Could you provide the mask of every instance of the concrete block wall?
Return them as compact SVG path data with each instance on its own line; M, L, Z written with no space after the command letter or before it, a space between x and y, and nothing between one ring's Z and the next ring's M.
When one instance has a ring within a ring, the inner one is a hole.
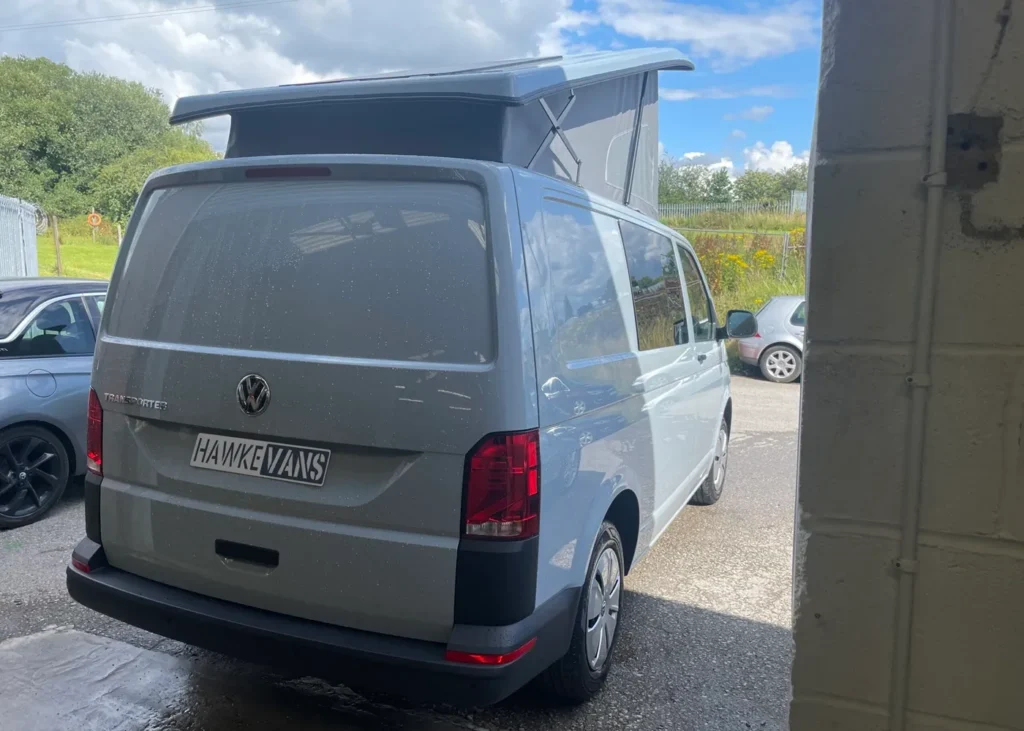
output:
M814 149L807 350L803 391L795 579L795 652L790 728L794 731L999 731L1024 728L1024 235L1024 0L825 0L818 119ZM946 176L936 237L926 236L932 124L945 126ZM935 251L934 298L928 297L927 252ZM923 445L917 453L912 437L914 418L921 418ZM942 59L942 37L951 39L948 63ZM935 108L947 88L948 103L940 115ZM900 663L900 647L909 647L909 661ZM906 380L917 371L919 387Z

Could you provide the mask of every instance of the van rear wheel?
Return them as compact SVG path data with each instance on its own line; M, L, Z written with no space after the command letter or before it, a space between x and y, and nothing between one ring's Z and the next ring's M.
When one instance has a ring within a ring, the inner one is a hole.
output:
M621 537L613 523L605 521L602 525L592 553L586 581L583 587L568 653L539 677L544 690L556 701L567 704L580 704L590 699L601 689L609 671L620 622L623 597L623 553Z

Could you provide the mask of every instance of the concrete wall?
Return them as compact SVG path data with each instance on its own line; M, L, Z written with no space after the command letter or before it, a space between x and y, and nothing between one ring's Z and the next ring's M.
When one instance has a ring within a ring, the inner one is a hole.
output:
M913 729L917 731L994 731L1024 728L1024 293L1024 0L826 0L824 12L823 55L813 173L808 348L803 391L795 600L795 654L791 727L794 731ZM942 59L943 38L949 38L950 59Z

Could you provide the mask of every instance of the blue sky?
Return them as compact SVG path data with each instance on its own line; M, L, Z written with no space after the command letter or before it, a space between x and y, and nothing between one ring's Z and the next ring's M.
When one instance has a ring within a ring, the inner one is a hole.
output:
M745 167L781 168L800 158L810 148L820 56L820 3L783 0L752 2L745 0L706 0L702 3L635 0L619 3L598 0L575 0L572 9L582 14L595 14L606 22L581 26L575 35L578 44L602 49L656 45L678 47L697 65L694 72L668 72L661 74L660 138L667 155L705 164L732 162L732 172L739 175ZM614 16L616 6L621 17Z
M697 65L697 71L664 73L661 78L660 139L667 154L693 164L727 167L735 176L750 168L779 170L804 158L810 144L819 63L821 0L274 0L240 3L226 0L1 0L11 16L26 24L43 24L61 17L63 25L0 34L0 54L46 56L81 70L117 75L159 90L170 104L179 96L350 76L388 70L428 68L523 57L642 46L673 46L684 52ZM225 120L211 120L205 135L218 150L225 146L228 128Z

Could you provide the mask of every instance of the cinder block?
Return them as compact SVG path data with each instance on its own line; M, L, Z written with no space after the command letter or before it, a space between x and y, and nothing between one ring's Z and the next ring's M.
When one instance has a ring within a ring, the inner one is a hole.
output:
M1003 145L999 169L998 181L988 184L973 194L970 215L971 224L983 235L997 234L1002 233L1004 238L1024 238L1019 233L1024 225L1024 194L1024 142ZM1015 229L1019 232L1016 234L1009 233Z
M1006 0L959 0L956 4L955 31L951 91L951 107L954 112L975 112L983 114L1002 114L1004 118L1004 140L1024 138L1024 86L1020 82L1020 72L1024 59L1024 25L1020 18L1021 3L1015 0L1005 24L1003 13Z
M922 180L928 168L923 154L905 152L859 158L843 158L819 164L815 170L809 289L812 303L809 318L809 338L834 342L846 339L895 342L911 341L923 226L925 193Z
M956 353L934 355L932 363L932 384L928 411L922 493L921 526L923 530L978 535L995 534L999 528L1000 500L1005 478L1004 459L1007 425L1004 417L1007 399L1024 359L1008 355Z
M909 704L911 708L931 714L965 719L1002 728L1020 728L1024 717L1024 632L1022 628L1022 608L1024 604L1024 557L998 554L969 553L948 548L921 547L914 611Z
M840 351L816 350L813 346L808 350L803 387L799 493L800 511L815 517L849 519L891 524L899 524L904 477L904 448L909 410L909 390L904 378L909 371L909 349L882 354L854 354Z
M877 537L837 536L811 533L806 542L806 550L798 552L795 582L800 591L797 600L794 631L795 653L793 672L793 690L795 699L805 694L818 693L883 705L888 699L896 589L891 563L897 551L897 541Z
M930 113L930 95L925 91L931 88L933 68L933 46L934 0L828 0L823 15L823 42L817 135L819 150L824 153L927 145Z
M1024 311L1024 288L1019 274L1024 270L1024 240L1013 236L992 239L974 237L961 221L962 210L958 195L948 194L943 213L943 229L938 271L935 308L934 335L936 343L1024 345L1024 329L1020 325L1020 313Z
M813 699L799 698L792 701L790 715L790 731L888 731L887 714L883 709L874 710L869 708L859 709L840 703L834 705L823 699Z

